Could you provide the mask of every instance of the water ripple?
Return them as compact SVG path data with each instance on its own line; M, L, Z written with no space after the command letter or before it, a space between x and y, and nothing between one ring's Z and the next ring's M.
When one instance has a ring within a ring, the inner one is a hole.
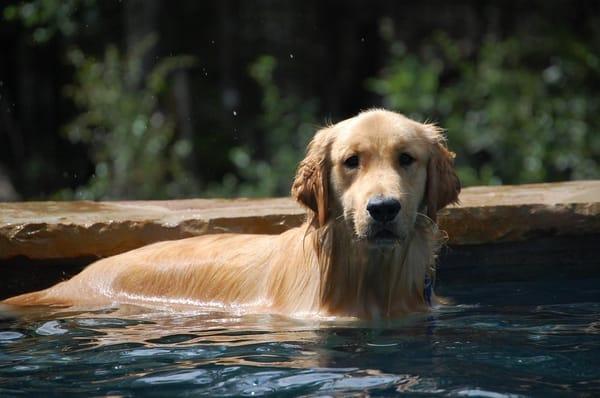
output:
M346 395L394 395L405 392L429 396L498 397L565 395L600 396L600 303L590 301L589 290L600 286L597 278L584 290L580 280L576 284L578 291L565 280L558 285L504 284L490 285L490 294L483 294L480 284L470 290L463 287L447 288L444 294L461 298L465 304L442 307L428 316L415 316L391 322L305 321L274 316L199 312L180 314L137 309L126 316L109 312L47 315L46 319L29 320L23 319L5 320L0 323L0 396L25 395L40 396L49 394L92 396L115 395L173 396ZM515 289L528 295L510 296ZM576 291L585 292L580 302Z

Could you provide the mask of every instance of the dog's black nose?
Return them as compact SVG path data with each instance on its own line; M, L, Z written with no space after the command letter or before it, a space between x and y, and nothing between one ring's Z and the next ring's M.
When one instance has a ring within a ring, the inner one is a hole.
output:
M400 210L401 208L401 203L397 199L391 198L378 197L374 197L369 200L367 204L367 210L373 219L379 222L388 222L394 219Z

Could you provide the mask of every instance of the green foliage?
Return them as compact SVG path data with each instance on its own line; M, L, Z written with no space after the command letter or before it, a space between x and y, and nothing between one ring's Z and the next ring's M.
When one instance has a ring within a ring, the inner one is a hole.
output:
M87 56L77 49L69 51L68 56L76 71L74 84L67 87L66 92L81 110L80 114L64 128L64 132L72 142L83 142L88 146L95 168L95 173L85 186L80 187L74 192L65 189L56 196L63 198L75 197L86 199L131 198L141 199L175 197L196 192L197 185L184 166L187 157L191 151L191 142L176 137L174 120L159 107L159 99L167 86L167 76L174 69L191 66L194 60L183 56L166 58L159 62L146 77L142 72L141 58L152 41L147 41L125 59L115 47L109 45L101 61Z
M27 27L33 29L33 40L37 43L44 43L51 39L55 34L60 33L65 36L70 36L76 33L79 27L77 19L72 16L81 8L91 9L95 4L96 0L35 0L20 3L16 5L9 5L4 10L4 18L9 21L20 20Z
M533 29L524 35L499 39L490 35L481 43L453 39L439 32L420 44L416 53L395 39L391 20L384 20L380 28L391 50L382 73L366 82L368 89L381 96L384 106L423 121L434 121L447 129L450 148L457 152L457 168L464 185L538 182L571 179L600 178L600 61L600 35L580 38L556 29ZM169 85L168 75L175 70L192 64L188 57L170 57L159 62L150 73L142 71L142 57L151 42L146 42L126 58L113 46L109 46L99 61L76 48L67 55L75 71L73 84L64 90L82 112L64 128L64 133L71 141L85 144L94 167L93 177L82 187L58 192L56 198L160 198L199 194L199 184L191 174L189 158L193 156L192 143L177 136L177 127L164 101ZM296 89L284 90L276 84L277 60L267 55L258 58L247 71L261 90L261 114L245 119L246 129L253 136L230 150L229 158L235 170L217 181L207 182L201 193L206 196L262 196L287 195L296 166L316 128L315 124L319 104L315 98L301 98ZM99 11L97 0L31 0L4 7L4 20L21 22L31 30L34 42L43 45L56 35L74 38ZM216 178L208 171L198 172L198 178ZM211 109L211 99L204 97L204 109ZM45 171L38 167L30 174L41 175Z
M504 40L488 37L476 52L470 52L444 34L436 34L418 55L409 53L401 42L390 40L391 55L387 66L381 75L368 81L368 88L383 97L385 106L421 120L434 120L447 129L450 147L457 152L457 161L460 177L465 185L539 182L557 180L595 178L600 177L600 98L597 94L600 84L600 58L598 49L573 37L557 34L542 38L519 39L515 37Z
M247 197L284 196L288 195L297 164L303 157L307 143L315 132L315 125L308 122L315 120L317 101L313 99L303 100L293 94L283 95L273 80L277 65L276 58L266 55L258 58L249 68L250 76L257 82L262 92L262 113L258 116L255 127L261 134L261 146L264 151L263 159L256 159L253 155L256 147L249 144L235 147L230 151L230 159L236 167L236 173L226 175L220 184L211 186L205 193L210 196L243 196Z

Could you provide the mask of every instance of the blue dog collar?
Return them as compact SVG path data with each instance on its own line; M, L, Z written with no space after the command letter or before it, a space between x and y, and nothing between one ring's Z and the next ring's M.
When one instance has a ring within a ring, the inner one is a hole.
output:
M430 306L432 306L433 283L433 281L429 275L426 275L425 278L424 282L423 295L425 302Z

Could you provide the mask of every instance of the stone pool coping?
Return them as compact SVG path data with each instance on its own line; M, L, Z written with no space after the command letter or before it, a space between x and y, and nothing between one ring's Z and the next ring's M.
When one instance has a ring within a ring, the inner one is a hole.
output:
M281 232L304 222L304 211L289 198L267 199L197 199L164 201L74 202L28 202L0 203L0 260L22 257L35 260L88 258L109 256L157 241L175 239L197 235L222 232L273 234ZM525 241L538 238L587 236L600 234L600 180L506 186L467 187L460 195L460 205L449 207L441 212L439 218L440 227L449 233L449 245L455 247Z

